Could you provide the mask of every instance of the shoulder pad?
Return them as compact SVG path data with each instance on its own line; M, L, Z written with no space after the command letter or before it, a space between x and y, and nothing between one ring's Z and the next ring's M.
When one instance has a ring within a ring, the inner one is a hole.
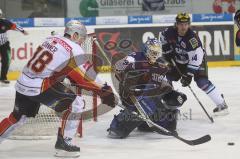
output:
M165 31L162 32L163 37L164 35L165 40L169 42L170 41L174 41L175 38L176 40L177 32L175 28L176 27L171 26L172 27L168 27Z
M189 43L188 47L190 47L187 49L191 50L194 50L199 47L201 46L201 42L200 39L199 39L197 34L191 30L189 30L189 31L186 38L187 38L187 42Z
M192 37L193 38L189 39L190 47L191 49L195 49L199 47L199 43L197 39L198 38Z

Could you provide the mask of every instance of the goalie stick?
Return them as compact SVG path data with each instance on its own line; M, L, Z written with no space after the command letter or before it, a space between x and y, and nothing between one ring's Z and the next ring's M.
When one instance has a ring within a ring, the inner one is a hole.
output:
M181 137L175 132L170 131L158 125L151 120L138 101L135 96L131 95L130 97L132 101L136 107L140 114L139 116L136 112L132 112L136 115L142 120L146 122L149 126L151 128L156 132L162 134L162 133L166 134L170 136L172 136L185 143L189 145L193 146L205 143L211 140L211 136L209 135L205 135L197 139L192 140L188 140ZM121 107L123 108L122 105Z
M214 123L214 121L212 117L210 116L201 102L193 90L189 84L188 87L197 101L207 116L212 123ZM182 76L186 76L183 74L182 73L178 67L177 66L174 60L172 58L171 61L173 65L176 69L178 73Z

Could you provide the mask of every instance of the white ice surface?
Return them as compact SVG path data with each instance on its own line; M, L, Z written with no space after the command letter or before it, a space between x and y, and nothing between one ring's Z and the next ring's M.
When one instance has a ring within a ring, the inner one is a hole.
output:
M106 138L107 133L106 131L112 119L114 114L118 112L119 108L117 108L99 117L98 118L98 122L88 121L84 123L84 138L77 138L77 143L81 148L81 159L227 159L236 159L240 157L240 73L240 67L233 67L231 68L215 68L209 69L210 79L224 94L226 101L229 106L230 114L227 116L214 118L215 122L214 124L210 123L210 122L188 89L179 87L179 83L175 86L187 94L188 100L181 109L181 112L188 116L188 119L184 118L179 120L178 127L178 131L181 136L188 139L193 139L209 133L212 137L212 140L208 143L197 146L189 146L171 137L167 137L152 133L141 133L137 131L132 132L130 136L126 139L120 140ZM49 140L29 141L7 140L0 144L0 159L16 159L22 158L37 159L44 158L48 159L53 158L54 150L54 146L56 138ZM13 108L14 98L14 94L15 92L13 88L14 83L12 83L10 87L0 87L0 119L6 117ZM192 87L208 111L212 116L212 110L215 106L202 91L197 88L195 83L192 83ZM103 73L102 77L110 81L109 75ZM227 142L234 142L235 146L228 146ZM190 108L192 112L191 119L189 120Z

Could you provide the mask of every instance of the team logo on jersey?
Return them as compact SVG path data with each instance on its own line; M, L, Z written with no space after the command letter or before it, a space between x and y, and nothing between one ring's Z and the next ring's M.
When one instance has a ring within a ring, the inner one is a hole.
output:
M177 100L180 104L183 104L184 101L182 97L180 95L179 97L178 95Z
M130 62L126 59L123 61L123 65L128 65L129 63Z
M181 45L183 48L186 48L186 45L182 40Z
M190 42L190 43L193 49L197 48L198 46L198 42L196 38L194 37L188 41Z

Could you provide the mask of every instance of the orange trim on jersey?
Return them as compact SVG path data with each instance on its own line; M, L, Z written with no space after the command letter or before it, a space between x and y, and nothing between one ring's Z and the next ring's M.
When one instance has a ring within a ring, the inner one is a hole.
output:
M71 53L72 52L72 48L68 43L61 39L57 37L53 37L52 39L54 39L52 40L58 43L65 48L68 53Z
M88 76L77 66L75 61L74 58L73 58L69 64L69 66L71 69L71 71L67 74L71 79L72 80L82 88L85 89L95 91L99 92L101 88L102 87L98 84L92 79Z
M44 79L42 84L41 91L42 92L46 91L47 89L51 87L50 81L47 77L46 79Z
M16 30L17 27L16 24L13 23L10 29L12 30Z
M87 90L91 90L96 92L97 94L100 92L101 88L102 87L98 84L92 79L85 74L76 64L74 58L71 58L67 66L59 72L55 72L51 77L44 79L43 83L42 84L41 92L44 92L57 82L63 77L65 78L66 76L68 77L80 87Z
M51 87L57 82L58 82L62 79L67 75L67 73L71 71L71 67L70 69L68 66L66 67L59 72L55 72L52 76L44 79L41 87L41 92L43 92L50 88Z

